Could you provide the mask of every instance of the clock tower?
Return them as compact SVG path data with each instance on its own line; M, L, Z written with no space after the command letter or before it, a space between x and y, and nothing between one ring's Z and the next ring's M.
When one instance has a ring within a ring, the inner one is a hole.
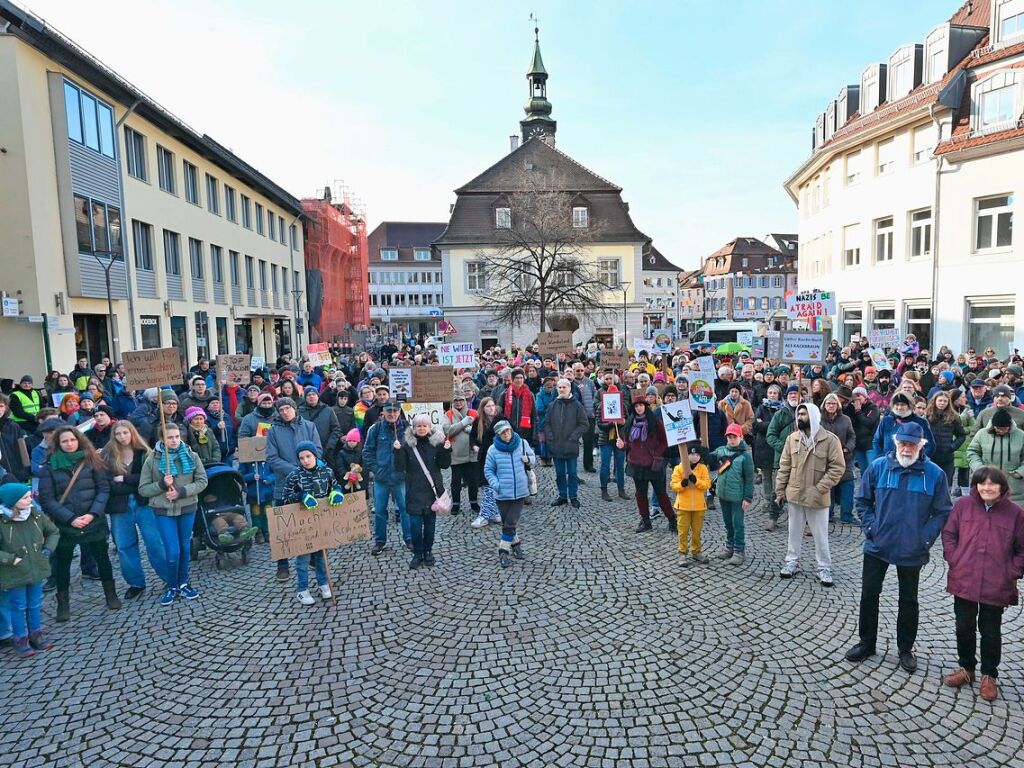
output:
M535 48L531 68L527 75L530 96L524 107L526 118L520 121L523 143L533 138L539 138L551 146L555 146L556 121L550 117L552 106L546 96L546 83L548 76L543 63L539 43L539 29L535 26Z

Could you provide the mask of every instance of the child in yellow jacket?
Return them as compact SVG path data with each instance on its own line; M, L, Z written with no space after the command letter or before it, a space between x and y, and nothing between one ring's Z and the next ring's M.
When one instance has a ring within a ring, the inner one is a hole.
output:
M680 563L684 567L690 567L696 563L708 563L708 556L702 552L701 535L704 518L707 507L706 495L711 486L710 474L707 465L707 453L699 441L692 441L687 448L687 458L674 468L671 479L671 489L676 492L674 507L676 512L679 542L678 552L685 554L689 551L691 556Z

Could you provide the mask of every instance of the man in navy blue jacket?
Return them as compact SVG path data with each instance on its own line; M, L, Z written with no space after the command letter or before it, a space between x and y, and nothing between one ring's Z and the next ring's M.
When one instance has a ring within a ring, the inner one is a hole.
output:
M875 654L878 622L879 599L884 578L890 564L896 567L899 584L899 596L896 635L900 666L910 673L916 670L917 662L912 650L918 627L918 589L920 570L929 560L929 549L939 536L952 507L945 472L926 457L926 436L918 423L909 421L900 425L894 437L895 446L884 455L874 460L863 474L855 502L862 521L865 538L859 620L859 642L845 654L848 661L859 662Z

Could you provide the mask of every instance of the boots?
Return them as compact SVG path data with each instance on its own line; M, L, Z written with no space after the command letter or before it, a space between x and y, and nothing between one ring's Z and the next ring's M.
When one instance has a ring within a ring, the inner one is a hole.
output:
M23 659L33 657L36 652L29 644L28 637L19 637L14 639L14 648L18 657Z
M636 530L637 533L644 532L652 530L652 526L650 517L649 500L647 495L638 492L635 496L641 520Z
M107 608L111 610L117 610L121 608L122 604L117 594L115 584L113 581L103 581L102 584Z
M629 497L625 490L621 487L618 491L618 496L620 499L627 500L629 499Z
M69 591L59 591L56 593L57 601L57 606L56 621L61 623L69 621L70 617L69 604Z
M603 487L601 492L601 496L602 500L607 501L612 501L612 497L609 493L607 487Z
M30 646L37 651L44 651L49 650L53 647L53 643L44 637L42 630L38 630L29 634L28 641Z
M736 566L741 565L745 562L745 550L736 548L732 557L728 560L728 564Z
M511 561L509 551L503 548L499 548L498 556L499 558L499 564L502 568L506 568L511 565Z
M521 543L517 542L512 544L511 549L512 556L516 559L525 560L525 555L522 549Z
M672 532L677 532L677 526L675 513L667 494L659 494L657 498L662 512L668 523L668 530Z

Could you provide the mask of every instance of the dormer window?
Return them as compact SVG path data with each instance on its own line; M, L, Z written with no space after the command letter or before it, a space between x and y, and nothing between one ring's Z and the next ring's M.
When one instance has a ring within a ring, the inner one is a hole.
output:
M860 103L860 111L862 115L871 113L886 101L887 87L887 73L888 69L886 64L874 64L867 68L862 75L860 92L861 96Z
M921 81L922 45L906 45L897 50L889 59L888 72L888 88L887 101L891 102L899 99L910 93Z
M382 248L380 252L382 261L398 261L398 250L395 248Z
M974 132L978 134L992 133L1017 127L1022 111L1020 93L1021 88L1016 71L1003 71L995 74L974 86L972 123Z
M584 206L574 206L572 209L572 224L573 228L587 228L589 225L589 209Z
M998 42L1003 43L1024 36L1024 0L997 0L996 4L995 15L996 22L993 26L998 36Z
M932 83L939 81L945 76L948 70L949 56L949 27L946 23L936 28L927 36L925 46L925 82Z
M511 211L509 207L495 207L495 227L498 229L511 229Z

